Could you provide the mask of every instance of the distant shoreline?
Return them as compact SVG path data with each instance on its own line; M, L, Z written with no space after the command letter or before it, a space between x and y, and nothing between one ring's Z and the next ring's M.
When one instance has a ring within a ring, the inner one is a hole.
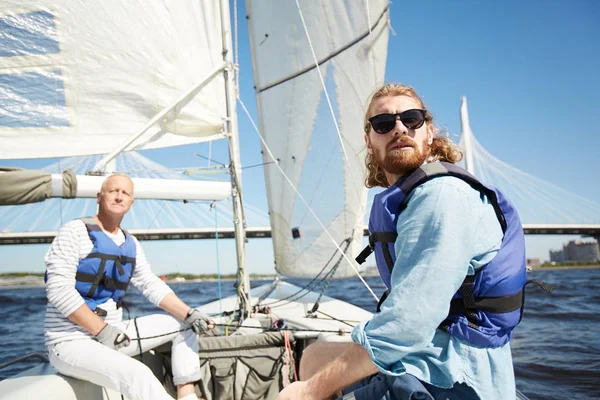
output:
M0 289L44 287L44 273L0 273ZM157 275L160 277L164 276L167 284L174 284L198 282L216 282L220 279L216 274L199 275L181 274L168 274L164 275ZM276 275L251 274L250 279L258 280L267 279L273 279ZM221 281L236 281L236 274L227 274L220 278Z
M0 273L0 289L26 288L37 287L44 287L44 282L43 273ZM172 273L158 276L164 276L166 284L176 284L198 282L215 282L220 279L214 274L197 275ZM600 264L592 265L545 266L532 267L528 272L534 272L552 270L565 270L588 269L600 269ZM260 274L252 275L251 273L250 280L260 280L273 279L275 274L267 275ZM220 278L221 281L236 281L236 274L226 274ZM362 275L365 276L372 276L370 275Z
M567 270L576 269L598 269L600 268L600 264L596 264L592 265L585 265L553 266L542 266L532 267L531 271L557 270L564 269L569 269Z

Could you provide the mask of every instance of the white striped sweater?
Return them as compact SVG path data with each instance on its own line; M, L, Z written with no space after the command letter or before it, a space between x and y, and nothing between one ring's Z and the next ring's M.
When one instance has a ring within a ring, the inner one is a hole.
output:
M47 272L46 292L48 300L44 330L46 346L68 340L84 339L92 336L87 331L70 321L67 317L81 306L84 302L83 298L75 288L75 277L79 262L92 251L93 245L84 223L80 220L74 220L64 225L54 240L45 257ZM136 246L136 267L130 283L142 292L149 301L158 306L164 297L173 291L153 273L139 242L134 238ZM107 316L102 318L109 324L122 321L122 308L117 308L114 300L110 299L100 307L107 311ZM120 246L125 240L124 235L121 231L116 235L106 234Z

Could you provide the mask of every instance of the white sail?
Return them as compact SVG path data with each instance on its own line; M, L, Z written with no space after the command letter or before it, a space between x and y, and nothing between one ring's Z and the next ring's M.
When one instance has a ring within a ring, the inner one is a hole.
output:
M352 259L362 245L366 192L364 188L364 143L362 127L367 98L375 88L383 83L387 51L389 15L387 0L368 1L358 0L351 1L273 0L274 1L246 1L259 114L260 129L268 148L264 150L265 163L271 162L270 151L299 194L294 189L274 164L265 165L265 170L276 267L281 274L296 276L314 276L336 252L336 244L346 251L346 239L352 244L345 254ZM335 276L345 276L353 273L346 258ZM299 196L303 197L315 214L302 202Z
M187 144L222 137L227 116L223 73L217 73L223 66L222 21L219 1L195 1L114 0L98 1L74 0L3 0L0 12L0 159L40 158L109 153L161 112L168 111L126 150L147 149Z

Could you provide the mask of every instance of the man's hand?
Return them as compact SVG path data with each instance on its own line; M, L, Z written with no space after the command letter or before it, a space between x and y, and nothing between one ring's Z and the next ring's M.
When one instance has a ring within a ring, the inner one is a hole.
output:
M186 317L184 323L189 327L197 334L199 334L213 328L215 323L203 312L197 309L191 308Z
M131 341L124 331L113 325L107 324L95 337L97 341L107 346L116 350L129 345Z
M309 392L308 385L306 381L296 381L291 384L283 389L279 394L275 400L320 400Z

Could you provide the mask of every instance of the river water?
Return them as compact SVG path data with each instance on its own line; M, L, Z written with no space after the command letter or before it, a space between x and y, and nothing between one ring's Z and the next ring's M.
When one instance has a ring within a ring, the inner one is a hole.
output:
M533 285L527 286L525 315L511 342L518 389L531 399L589 399L600 398L600 269L560 270L535 271L528 274L528 279L540 279L554 287L554 293L548 294ZM44 287L0 288L0 364L30 352L43 352L43 326L46 301ZM376 310L374 300L360 282L355 278L333 281L327 289L326 294L371 311ZM190 282L171 285L177 294L190 305L199 305L219 298L217 282ZM136 290L130 290L127 296L131 317L157 312L156 308L142 297ZM0 370L0 380L37 364L33 362L23 363ZM236 293L231 282L222 282L222 297ZM366 278L370 285L381 286L380 278ZM309 281L289 280L293 284L302 285ZM257 281L252 284L256 286L269 281Z

